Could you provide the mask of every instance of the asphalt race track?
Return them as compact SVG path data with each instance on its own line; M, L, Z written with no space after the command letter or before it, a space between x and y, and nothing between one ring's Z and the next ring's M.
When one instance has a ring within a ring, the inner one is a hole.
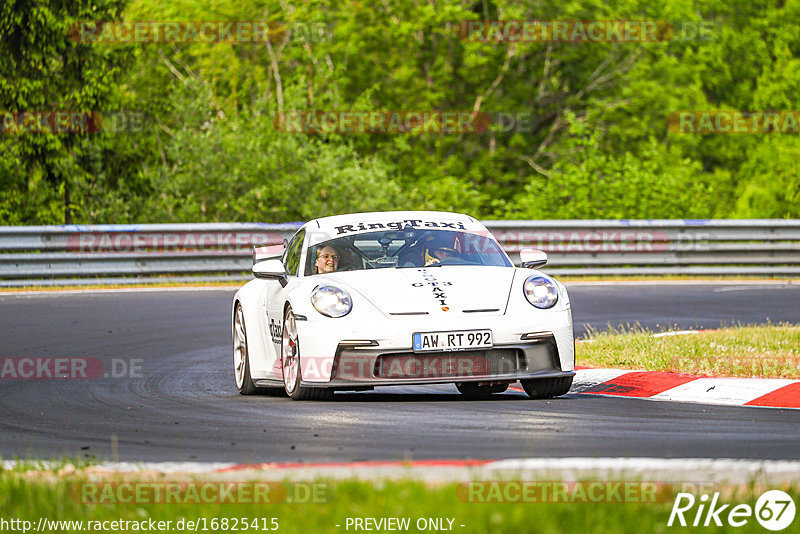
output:
M571 394L551 401L532 401L512 391L492 401L464 402L453 386L386 388L367 393L337 394L332 403L295 402L283 397L239 397L233 384L229 313L232 290L171 290L0 295L0 358L65 357L99 358L108 371L113 358L130 363L141 359L141 376L87 380L0 379L0 456L5 459L91 456L113 460L111 441L117 442L120 461L176 461L305 462L397 459L562 457L566 456L697 457L779 459L799 459L800 412L796 410L709 406ZM732 323L800 322L800 285L725 283L578 285L570 287L576 332L580 336L589 324L597 328L637 323L650 328L712 328Z

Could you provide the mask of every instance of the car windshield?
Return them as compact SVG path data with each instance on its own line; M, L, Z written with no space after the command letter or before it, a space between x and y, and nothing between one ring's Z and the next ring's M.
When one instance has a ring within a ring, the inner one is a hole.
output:
M388 268L432 267L450 265L513 266L493 238L472 233L443 230L409 228L402 230L383 230L342 237L320 243L309 248L305 274L310 275L330 272Z

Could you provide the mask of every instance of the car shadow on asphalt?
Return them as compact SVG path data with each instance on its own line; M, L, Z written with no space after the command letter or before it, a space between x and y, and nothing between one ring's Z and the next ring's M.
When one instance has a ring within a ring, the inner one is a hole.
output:
M561 397L546 399L531 399L523 391L510 390L501 394L492 395L488 398L476 399L470 399L454 390L452 392L439 390L425 391L412 391L402 390L392 391L393 388L381 388L380 390L356 392L337 392L329 402L349 402L358 403L381 402L445 402L480 403L513 402L525 401L538 402L554 401L574 399L581 396L569 394Z

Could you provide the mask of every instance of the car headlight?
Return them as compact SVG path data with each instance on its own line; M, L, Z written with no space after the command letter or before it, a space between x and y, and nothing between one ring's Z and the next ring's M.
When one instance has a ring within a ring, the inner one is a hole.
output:
M558 299L558 290L556 285L553 280L542 276L531 276L525 282L523 286L523 291L528 302L534 306L541 309L547 309L553 307L556 303Z
M337 287L324 285L315 288L311 295L311 302L315 309L325 316L335 318L342 317L348 314L352 308L352 300L349 294L345 291Z

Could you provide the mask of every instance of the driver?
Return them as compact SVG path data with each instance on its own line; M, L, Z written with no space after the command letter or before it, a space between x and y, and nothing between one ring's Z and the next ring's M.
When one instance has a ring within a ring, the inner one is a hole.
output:
M445 235L433 237L426 245L424 253L424 266L428 266L440 263L451 257L460 258L460 245L458 237L452 238Z
M322 274L334 272L338 269L340 254L335 248L329 245L326 245L319 248L318 247L316 260L314 264L315 268L315 274Z

